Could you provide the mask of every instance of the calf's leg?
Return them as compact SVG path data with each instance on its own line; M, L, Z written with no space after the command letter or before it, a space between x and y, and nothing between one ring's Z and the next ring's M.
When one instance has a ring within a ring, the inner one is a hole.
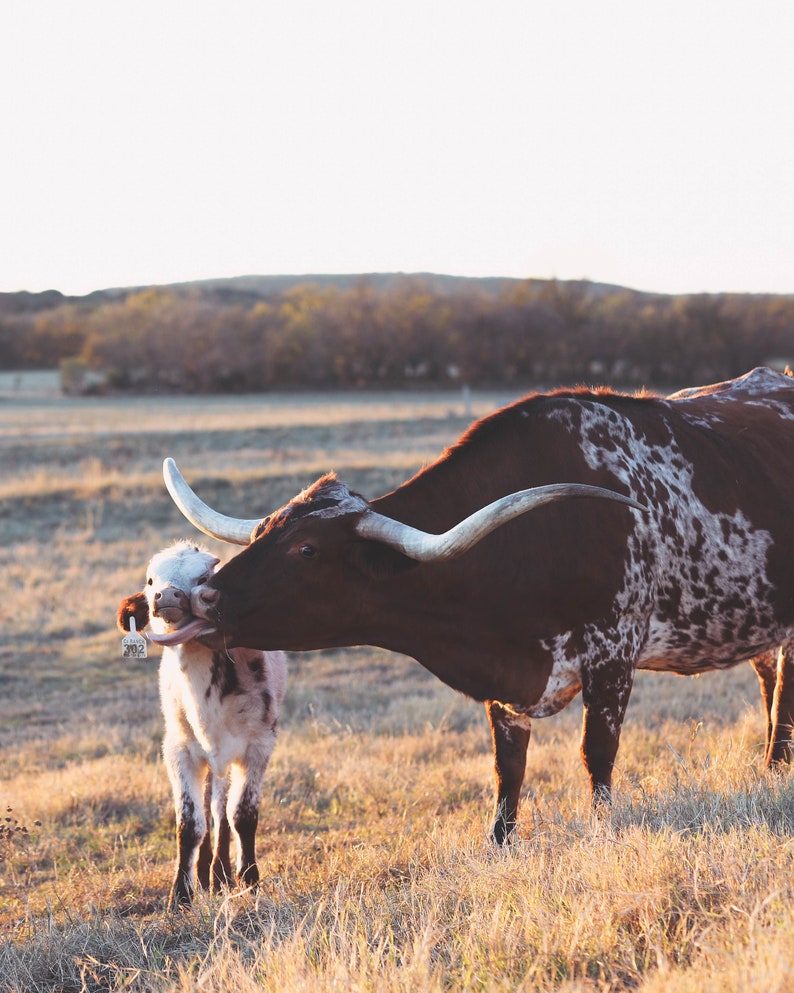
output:
M212 858L212 841L211 832L209 826L205 834L200 846L197 864L197 877L199 886L203 889L209 889ZM204 807L205 819L208 826L212 822L211 805L211 799L214 781L216 777L209 771L205 780L204 797Z
M165 739L163 751L166 766L173 789L176 821L177 861L175 875L169 898L169 906L173 909L192 902L199 850L207 831L207 824L204 808L204 784L207 771L206 763L193 757L187 748Z
M227 814L227 806L229 786L229 777L214 775L213 780L212 802L211 803L214 840L211 874L211 890L215 892L225 885L229 885L233 878L230 853L231 830Z
M236 879L244 887L254 887L259 882L259 871L256 863L255 844L258 821L258 809L263 778L275 744L276 733L274 729L265 739L248 748L244 764L233 764L230 774L227 807L228 820L238 848Z
M491 729L494 754L494 765L496 784L496 799L494 820L491 836L495 844L503 845L509 841L516 828L520 793L525 773L527 748L530 740L531 726L530 718L509 710L497 701L487 701L485 707Z

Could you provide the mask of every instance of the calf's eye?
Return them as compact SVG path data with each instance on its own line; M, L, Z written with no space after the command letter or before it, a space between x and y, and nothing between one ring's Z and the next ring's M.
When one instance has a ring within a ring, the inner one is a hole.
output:
M310 559L315 557L317 553L317 549L313 545L305 544L300 547L300 554L304 557Z

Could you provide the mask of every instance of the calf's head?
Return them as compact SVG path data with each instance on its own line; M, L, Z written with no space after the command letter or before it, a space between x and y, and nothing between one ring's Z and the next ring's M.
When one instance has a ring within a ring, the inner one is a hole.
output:
M144 590L125 598L119 606L117 616L118 626L123 630L130 630L130 618L134 617L138 631L150 626L149 639L162 644L181 643L213 629L206 621L194 617L191 611L190 598L193 588L208 582L219 563L219 559L191 542L181 541L153 556L147 567Z

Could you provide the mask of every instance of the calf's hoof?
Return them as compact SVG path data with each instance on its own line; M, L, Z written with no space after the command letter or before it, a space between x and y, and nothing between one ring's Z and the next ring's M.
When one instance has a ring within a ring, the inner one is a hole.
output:
M238 884L243 888L254 888L258 885L260 877L256 862L245 867L238 873L237 878Z
M503 847L513 842L515 839L516 820L509 821L501 816L497 816L494 822L491 832L491 839L494 844L499 847Z
M233 879L231 867L228 861L217 858L212 862L212 868L211 889L214 894L223 888L231 885Z
M172 886L168 900L168 907L170 911L176 911L180 909L188 907L192 904L193 898L192 888L182 879L178 878Z

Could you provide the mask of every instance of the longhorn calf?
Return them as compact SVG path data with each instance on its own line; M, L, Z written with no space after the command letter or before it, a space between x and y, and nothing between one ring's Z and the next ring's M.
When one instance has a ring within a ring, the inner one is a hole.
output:
M165 722L163 756L173 791L176 818L177 866L169 900L171 908L191 902L197 876L200 886L214 890L233 879L229 844L233 835L237 844L236 878L243 887L257 884L259 875L254 851L261 783L275 744L279 712L286 686L286 661L281 651L263 652L244 648L213 650L197 640L206 623L196 622L190 612L190 590L210 578L220 560L186 540L156 554L148 564L145 590L123 599L118 610L118 625L126 631L133 616L140 631L148 624L164 645L159 673L161 706ZM166 644L179 631L180 645Z

